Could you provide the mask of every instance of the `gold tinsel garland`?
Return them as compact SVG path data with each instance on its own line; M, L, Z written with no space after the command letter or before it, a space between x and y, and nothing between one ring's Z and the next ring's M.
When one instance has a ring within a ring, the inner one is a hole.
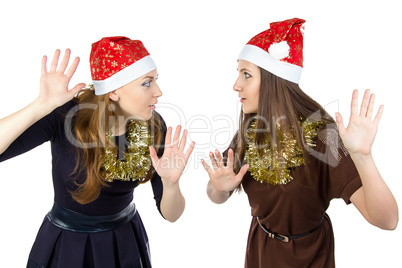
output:
M132 120L127 123L127 139L128 145L125 152L125 156L124 160L117 159L117 155L111 150L109 146L106 146L106 153L104 162L103 162L101 170L105 176L105 181L111 182L114 180L132 181L136 180L143 181L146 177L149 170L150 170L151 164L149 148L153 139L149 132L147 125L138 121ZM114 137L110 131L107 134L108 143L115 144Z
M304 164L304 161L302 149L297 145L296 138L294 133L284 133L282 132L279 124L276 125L276 134L280 142L281 149L279 152L277 148L271 148L271 143L268 135L265 135L264 140L264 147L262 150L262 156L260 155L255 143L256 123L256 119L254 119L247 131L246 136L248 140L247 149L245 153L245 161L250 165L248 170L256 181L263 182L267 182L272 185L287 184L293 179L290 173L290 168L300 166ZM300 119L300 124L303 131L305 144L310 148L315 146L315 140L318 130L325 123L318 121L312 121L308 119L303 121Z

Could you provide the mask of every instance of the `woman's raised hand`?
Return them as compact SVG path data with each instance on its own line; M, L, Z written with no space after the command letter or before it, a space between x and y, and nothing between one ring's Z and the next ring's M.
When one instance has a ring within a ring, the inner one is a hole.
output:
M356 89L353 93L351 105L351 114L349 123L347 127L344 126L342 117L338 112L336 115L336 120L341 138L345 146L348 150L350 154L358 154L366 156L371 154L371 148L377 132L378 126L384 107L385 106L381 105L373 121L372 117L375 98L375 94L370 94L370 90L366 90L363 99L360 109L360 114L358 110L358 92Z
M233 169L234 159L233 150L229 148L228 153L228 158L227 163L225 166L221 153L217 150L215 150L215 156L211 151L209 154L213 169L211 169L207 163L203 160L201 160L202 165L208 173L211 182L216 192L221 192L228 193L234 190L241 182L248 169L249 165L247 164L242 167L237 175L234 173Z
M185 153L184 150L186 143L188 132L187 130L184 130L182 138L180 140L181 129L181 125L177 126L172 142L172 127L169 127L166 133L164 153L160 159L158 157L154 147L150 146L150 153L152 164L156 171L162 179L166 182L174 184L178 182L187 164L189 158L195 146L194 140L190 145L190 146Z
M67 48L60 64L59 63L60 50L56 50L51 63L49 72L47 69L47 57L43 56L41 64L41 68L40 89L38 100L40 103L45 105L50 111L62 105L73 98L75 94L85 86L84 82L76 85L76 86L69 90L68 87L71 78L75 72L77 68L79 62L79 58L77 56L66 72L70 56L71 51Z

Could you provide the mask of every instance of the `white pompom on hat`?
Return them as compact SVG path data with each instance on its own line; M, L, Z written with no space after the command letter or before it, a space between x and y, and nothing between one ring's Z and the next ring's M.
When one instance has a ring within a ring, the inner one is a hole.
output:
M305 20L296 18L283 21L271 23L269 29L260 33L255 36L248 42L239 55L238 60L246 60L266 70L279 77L297 84L299 83L303 66L303 35L302 28Z

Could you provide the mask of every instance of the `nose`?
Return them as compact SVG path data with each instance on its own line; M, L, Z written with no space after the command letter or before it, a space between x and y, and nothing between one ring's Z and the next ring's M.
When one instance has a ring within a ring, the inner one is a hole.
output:
M154 97L159 97L163 95L163 94L158 85L156 84L154 95Z
M239 78L238 77L234 85L233 86L233 90L237 92L238 92L242 91L242 87L241 87L239 82Z

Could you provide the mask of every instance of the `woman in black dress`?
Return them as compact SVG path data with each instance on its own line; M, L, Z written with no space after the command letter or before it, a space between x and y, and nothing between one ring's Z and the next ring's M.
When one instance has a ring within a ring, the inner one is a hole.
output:
M162 94L156 82L158 72L148 52L140 41L121 37L106 37L93 44L90 59L93 84L87 87L81 83L69 90L68 84L79 63L77 57L67 70L70 53L67 49L62 60L58 63L60 51L56 51L48 71L46 66L47 58L43 57L39 97L21 110L0 120L0 162L28 151L47 141L51 143L53 181L55 194L53 208L45 217L31 251L27 267L151 267L147 235L138 212L132 202L134 189L140 183L151 181L157 208L166 220L174 222L181 216L185 206L185 201L179 186L179 180L194 146L194 141L185 152L187 131L178 126L172 138L172 127L167 128L161 116L154 111L157 100Z

